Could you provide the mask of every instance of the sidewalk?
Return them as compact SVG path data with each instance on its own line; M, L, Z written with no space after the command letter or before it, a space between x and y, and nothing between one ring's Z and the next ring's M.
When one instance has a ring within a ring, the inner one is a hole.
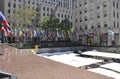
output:
M77 68L72 66L66 65L65 64L54 61L41 57L40 57L36 55L29 54L29 52L25 50L18 49L2 44L0 44L0 52L3 52L4 55L0 55L0 71L7 72L13 74L15 74L16 75L18 79L114 79L109 77L108 77L91 72Z

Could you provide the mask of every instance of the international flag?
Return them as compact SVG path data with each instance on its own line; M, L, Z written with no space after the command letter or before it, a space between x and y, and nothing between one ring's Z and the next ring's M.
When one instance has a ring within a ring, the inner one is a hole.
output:
M114 32L112 30L108 29L108 34L113 35L114 35Z
M2 22L3 25L4 23L4 30L6 33L10 33L11 31L11 29L5 17L0 10L0 19Z

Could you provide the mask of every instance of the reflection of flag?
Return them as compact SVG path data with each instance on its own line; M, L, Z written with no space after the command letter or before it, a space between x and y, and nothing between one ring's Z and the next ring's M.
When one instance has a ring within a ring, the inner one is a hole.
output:
M0 19L4 25L4 31L6 31L8 33L12 32L11 31L11 30L7 21L1 11L0 12Z

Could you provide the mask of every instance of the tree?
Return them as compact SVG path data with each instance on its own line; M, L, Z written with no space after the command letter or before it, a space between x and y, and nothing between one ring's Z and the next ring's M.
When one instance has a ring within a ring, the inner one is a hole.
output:
M14 18L15 22L22 25L22 27L24 27L32 24L32 22L35 18L37 14L38 13L34 10L30 8L28 8L25 6L23 6L23 7L15 10L14 16L13 20Z
M62 30L66 31L67 32L68 30L69 32L72 27L72 24L67 18L65 19L60 23L60 27L58 27Z
M71 30L73 27L72 28L72 24L67 18L63 20L60 24L59 29L63 30L65 33L65 40L70 40L70 38L68 32L71 32Z
M59 19L55 18L55 19L50 18L52 17L47 16L45 19L41 20L42 28L46 30L52 29L55 30L58 28L59 24Z

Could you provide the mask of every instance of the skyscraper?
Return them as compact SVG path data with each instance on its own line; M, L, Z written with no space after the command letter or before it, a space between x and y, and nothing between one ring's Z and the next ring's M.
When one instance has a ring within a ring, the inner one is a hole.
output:
M120 23L120 16L119 18L120 12L120 1L118 0L76 0L74 12L74 25L76 28L77 32L82 39L81 39L83 44L88 45L95 45L93 44L102 45L112 45L112 41L114 41L118 43L116 44L120 44L120 30L119 32L120 26L119 27ZM109 29L115 33L114 38L108 33L108 29ZM89 43L90 42L92 43Z

